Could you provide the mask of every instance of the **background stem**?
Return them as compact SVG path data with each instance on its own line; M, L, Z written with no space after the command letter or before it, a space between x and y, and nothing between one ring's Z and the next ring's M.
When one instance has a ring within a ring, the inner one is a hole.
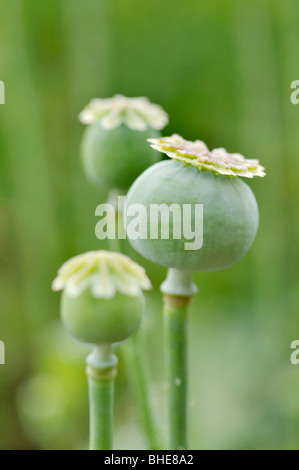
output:
M148 376L148 364L144 352L144 343L142 333L141 331L132 337L127 343L124 348L125 356L125 360L127 367L128 374L130 379L130 384L133 390L136 400L138 403L138 408L147 443L147 449L152 450L156 450L161 448L158 442L158 438L157 431L150 400L150 388Z
M129 383L136 402L141 423L147 444L147 448L152 450L159 449L158 440L158 435L151 405L150 396L150 382L148 376L148 362L144 350L145 346L145 342L141 340L143 331L139 331L125 344L120 353L124 356L125 365ZM115 191L110 191L107 202L113 205L115 209L115 217L116 239L108 239L108 246L110 251L117 251L127 255L128 244L126 239L120 239L117 237L118 233L125 233L123 221L123 213L120 217L118 211L123 209L118 206L118 198L119 194Z
M111 346L96 346L92 354L87 359L87 370L89 394L90 412L90 450L111 450L113 447L113 416L114 394L114 383L117 372L117 358L113 355Z

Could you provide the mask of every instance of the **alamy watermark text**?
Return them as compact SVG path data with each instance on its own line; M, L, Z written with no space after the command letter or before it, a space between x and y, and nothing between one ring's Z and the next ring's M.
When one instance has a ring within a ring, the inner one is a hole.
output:
M5 364L5 346L3 341L0 341L0 365L3 364L1 365Z
M203 246L203 204L185 204L181 205L174 203L169 205L165 203L157 204L151 204L147 207L142 204L133 204L127 206L125 197L119 195L117 208L108 203L98 205L94 214L101 218L97 223L95 229L96 237L101 240L106 239L125 239L127 234L131 240L141 239L162 240L172 239L184 241L184 247L185 251L198 250Z
M0 80L0 104L5 104L5 87L4 82Z
M290 99L292 104L294 105L298 105L299 103L299 80L294 80L291 84L291 89L295 89L294 90L291 94Z

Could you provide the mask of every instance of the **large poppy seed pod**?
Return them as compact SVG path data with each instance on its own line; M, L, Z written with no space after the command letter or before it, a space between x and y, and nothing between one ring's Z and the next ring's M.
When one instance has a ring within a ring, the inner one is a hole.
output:
M137 177L147 168L159 160L158 152L146 145L146 139L159 137L159 132L168 122L167 115L160 106L152 104L145 98L128 98L121 95L117 95L109 99L95 99L82 111L79 117L82 123L89 124L82 139L82 157L83 167L87 177L91 182L108 189L115 188L119 190L126 191Z
M101 345L117 343L123 341L136 332L139 326L144 306L144 298L141 290L150 288L150 283L143 268L122 254L103 251L93 251L74 257L63 265L53 283L53 290L63 290L61 305L61 315L65 327L72 336L81 342Z
M147 226L146 236L131 236L130 224L134 219L135 214L127 216L128 237L135 250L148 259L169 268L175 268L186 271L210 271L224 269L235 264L246 254L253 242L258 228L259 216L257 203L254 195L249 187L240 177L264 176L264 171L257 160L248 160L238 154L229 154L223 149L217 149L210 152L202 141L187 142L179 136L173 135L172 137L150 140L153 147L166 154L173 159L160 162L145 171L135 182L130 189L127 196L127 213L130 214L130 207L138 203L146 208L138 213L138 226ZM152 209L163 204L167 208L169 219L169 237L164 239L161 235L162 226L161 218L158 219L158 235L155 239L151 238L151 226L154 222ZM190 236L184 237L184 214L192 214L187 228L196 232L198 244L194 236L193 247L190 248ZM178 224L181 225L181 238L177 237ZM202 205L202 213L195 210L195 205Z

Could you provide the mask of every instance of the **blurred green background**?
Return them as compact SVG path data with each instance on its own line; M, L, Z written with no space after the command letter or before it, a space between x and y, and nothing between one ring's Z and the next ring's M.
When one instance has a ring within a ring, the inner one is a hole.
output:
M176 132L188 139L201 138L212 148L220 146L260 160L267 170L267 177L249 182L258 200L260 211L260 230L250 253L236 266L223 272L196 275L199 292L193 305L190 320L190 421L192 449L299 449L299 368L290 363L290 343L299 337L298 305L299 301L299 133L299 107L290 103L290 83L299 78L299 8L297 0L212 0L208 2L172 0L125 0L0 0L0 78L6 85L6 104L0 107L0 336L6 347L6 365L0 366L0 449L36 449L81 448L87 445L88 427L84 358L86 351L66 336L59 323L59 295L51 292L50 287L58 267L69 257L87 250L105 247L94 235L96 206L105 200L106 194L88 184L80 168L79 149L83 127L78 120L78 114L91 98L123 93L128 96L146 96L155 103L160 103L171 116L165 134ZM155 288L148 296L148 307L144 323L151 363L153 401L163 436L164 432L162 346L159 285L165 277L166 271L132 254L146 268ZM138 415L121 360L116 395L116 448L135 449L144 445L138 424Z

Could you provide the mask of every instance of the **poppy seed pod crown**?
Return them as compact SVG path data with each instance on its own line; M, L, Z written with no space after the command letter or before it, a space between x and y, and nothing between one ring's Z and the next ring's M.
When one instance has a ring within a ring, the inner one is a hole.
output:
M117 253L102 251L93 251L75 257L65 263L60 269L56 278L53 282L53 290L63 290L61 305L61 313L64 324L69 333L80 341L100 345L121 342L137 331L143 310L144 304L142 289L149 289L151 285L143 268L126 256Z
M147 98L128 98L121 95L117 95L112 98L106 99L93 99L79 115L81 122L88 125L82 140L82 159L84 170L88 179L92 182L104 188L126 191L130 186L136 177L152 164L158 161L159 155L156 151L146 145L146 139L159 137L159 132L168 122L167 115L160 106L150 103Z
M163 266L188 271L210 271L224 269L236 263L246 254L254 240L258 227L259 215L256 200L251 190L239 176L250 178L254 176L264 176L264 169L257 160L249 160L238 154L230 154L223 149L217 149L210 152L202 141L189 142L176 135L169 137L150 140L151 145L156 149L167 154L171 159L154 165L143 173L135 182L130 189L127 196L127 221L128 237L133 247L146 258ZM129 229L132 218L130 208L139 203L146 209L139 214L139 225L147 224L147 236L133 236ZM160 208L158 222L157 237L151 237L153 222L153 207ZM190 244L190 233L194 238L194 242ZM169 226L167 231L163 226L166 222Z

